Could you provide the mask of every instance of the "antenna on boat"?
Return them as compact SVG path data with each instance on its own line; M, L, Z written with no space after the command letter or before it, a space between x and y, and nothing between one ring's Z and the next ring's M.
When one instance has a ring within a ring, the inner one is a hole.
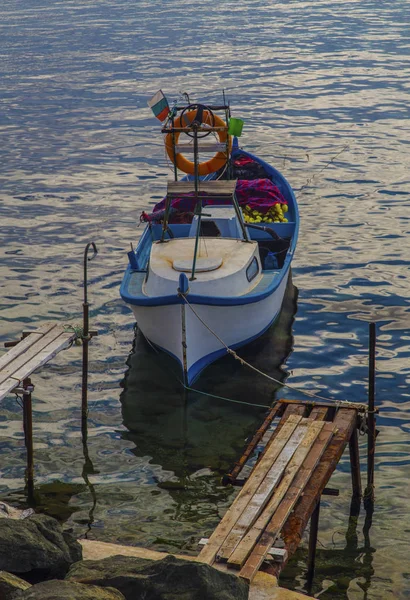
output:
M189 96L190 95L186 92L181 92L181 94L185 99L187 102L189 106L191 103Z

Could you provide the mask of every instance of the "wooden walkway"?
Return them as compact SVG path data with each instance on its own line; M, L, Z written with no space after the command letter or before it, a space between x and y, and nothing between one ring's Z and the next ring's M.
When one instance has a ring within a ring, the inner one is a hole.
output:
M14 347L0 357L0 401L16 388L21 386L24 381L37 369L45 364L59 352L70 345L76 337L76 333L68 331L64 326L53 323L48 323L31 332L23 332L23 338L20 342L16 343Z
M246 480L240 492L199 555L199 559L209 564L225 563L228 568L239 570L239 576L250 582L262 565L275 551L275 545L281 537L278 554L282 554L285 559L277 564L277 575L283 567L287 559L298 547L307 523L318 505L322 493L346 446L350 442L353 455L357 442L357 409L348 407L336 410L335 406L291 401L280 401L269 417L271 422L276 415L281 417L276 429L269 433L266 445L261 456ZM235 467L229 478L233 483L265 431L261 428L245 452L244 457ZM360 480L355 469L355 492L359 493Z

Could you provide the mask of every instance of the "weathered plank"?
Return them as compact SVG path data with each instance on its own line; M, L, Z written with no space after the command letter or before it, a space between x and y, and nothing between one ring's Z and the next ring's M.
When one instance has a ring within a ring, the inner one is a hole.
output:
M58 336L53 339L34 356L24 364L22 365L5 380L0 383L0 400L16 387L18 381L22 381L38 368L42 366L63 349L69 346L77 334L70 332L64 332L60 330ZM42 338L45 339L47 335ZM54 330L50 332L52 334Z
M209 144L204 143L198 146L198 152L209 152L213 153L220 152L226 152L226 143L217 142ZM194 144L178 144L174 147L176 148L176 153L194 153Z
M320 497L339 461L344 451L353 431L356 426L357 418L357 411L352 408L340 408L337 413L333 422L336 432L333 438L326 449L320 462L315 469L313 476L308 482L302 496L284 525L281 532L281 536L285 544L289 557L293 554L299 545L304 531L312 513ZM276 568L275 573L278 576L284 565L282 565Z
M318 405L313 407L311 413L309 414L309 418L312 419L317 420L321 420L325 421L328 414L329 408L326 406L322 406Z
M250 500L260 483L264 478L271 465L280 453L291 435L301 421L301 417L295 416L291 416L278 435L275 440L275 444L272 444L269 450L258 464L258 468L252 477L248 479L236 498L209 539L208 543L198 556L200 560L209 564L213 563L220 548L223 543Z
M241 578L251 581L267 555L270 548L274 543L276 539L308 482L315 484L315 479L312 475L321 458L329 444L334 434L334 428L332 423L326 423L305 459L285 497L279 505L272 518L239 574Z
M10 363L24 353L38 340L56 326L52 323L48 323L43 325L43 326L32 332L26 337L0 357L0 371L6 367Z
M64 331L59 327L53 327L48 333L37 339L29 346L23 354L19 354L16 358L5 366L0 372L0 384L12 376L14 377L16 372L27 363L41 351L58 337ZM15 346L13 350L17 348L19 346ZM24 339L22 343L24 343Z
M262 460L265 454L269 449L270 445L273 444L277 436L281 430L283 426L288 420L290 416L299 416L304 417L307 413L307 406L302 404L290 404L285 406L285 408L280 420L275 429L272 433L265 446L260 456L258 462L254 466L249 476L250 477L258 465L260 460ZM280 404L285 404L284 402L280 401Z
M264 421L252 438L239 460L235 464L230 473L224 476L224 483L234 483L241 471L268 429L275 417L284 409L283 404L277 403L269 412Z
M252 550L258 539L273 516L276 510L288 491L298 472L319 435L325 425L323 421L314 421L309 426L301 442L285 470L284 476L269 502L259 517L240 542L235 550L229 558L228 564L238 568L242 567Z
M308 429L308 421L299 424L281 452L256 490L253 496L232 529L230 534L222 545L218 553L218 560L228 560L238 544L263 510L267 503L286 468L305 436Z
M212 181L200 181L198 191L204 193L211 195L215 194L219 196L224 195L232 196L235 191L236 185L236 180L216 180ZM190 193L195 191L195 185L193 181L183 181L173 182L169 181L167 187L167 194L174 196L183 193Z

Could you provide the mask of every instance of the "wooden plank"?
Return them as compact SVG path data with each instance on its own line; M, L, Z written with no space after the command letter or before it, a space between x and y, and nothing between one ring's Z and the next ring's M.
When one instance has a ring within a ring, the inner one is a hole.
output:
M258 539L274 514L287 492L308 454L323 428L325 424L322 420L311 423L306 432L304 437L285 470L284 476L271 499L262 513L240 542L228 561L229 565L239 568L243 565L251 552Z
M60 334L46 346L27 363L13 375L21 380L31 374L36 369L43 365L52 358L60 351L69 346L76 336L75 332L60 331Z
M221 143L205 144L206 143L198 145L198 152L208 152L212 153L221 152L226 152L226 143ZM194 144L176 144L176 153L194 153Z
M16 387L19 381L22 381L38 368L43 365L56 355L60 351L69 346L72 341L76 336L76 333L66 332L60 332L57 338L52 341L30 360L13 373L13 376L8 378L0 384L0 400Z
M314 510L320 497L339 461L356 426L357 418L357 411L353 408L339 408L335 417L333 423L337 431L323 455L322 459L315 469L312 477L308 482L302 496L282 528L281 536L287 548L289 557L294 553L298 546L310 517ZM279 576L280 572L284 565L280 566L275 566L275 575Z
M22 354L28 350L33 343L42 337L56 325L52 323L47 323L38 329L30 333L27 337L20 341L10 350L0 357L0 371L8 365L11 361L15 359Z
M236 185L236 180L217 180L213 181L199 181L199 191L211 194L232 196L235 191ZM195 185L193 181L179 181L177 182L168 182L167 187L167 193L170 195L177 195L183 193L190 193L195 191Z
M281 451L301 420L301 417L295 416L291 416L276 438L275 443L271 446L270 450L260 462L257 470L252 478L248 479L236 498L209 539L209 542L199 555L199 560L212 565L221 546L231 531L237 520L242 513L258 486L265 476L269 468Z
M310 410L315 406L326 406L329 408L334 408L335 406L334 400L333 402L319 401L306 401L287 399L280 399L280 402L286 405L305 405Z
M249 476L251 476L256 467L273 442L283 426L288 420L291 415L298 415L304 417L307 412L307 406L304 404L297 404L293 403L286 406L281 418L275 429L272 433L270 438L267 442L262 452L258 462L254 466Z
M313 472L331 441L334 434L334 428L332 423L326 423L314 444L304 461L286 495L280 504L258 542L239 574L240 577L251 582L268 553L270 548L274 543L289 515L293 509L308 482L314 482Z
M328 414L329 408L325 406L314 406L312 409L311 413L309 414L309 418L312 419L317 420L321 420L325 421Z
M304 491L303 496L286 522L282 530L282 535L288 551L289 557L294 553L299 544L305 528L321 494L328 483L331 476L336 467L357 424L357 411L353 408L339 408L334 420L333 425L337 431L324 453L322 459L315 469L313 476L308 482Z
M308 422L300 423L297 427L281 452L256 490L252 498L243 512L233 527L231 532L221 547L217 556L218 560L228 560L243 537L259 516L268 502L285 469L305 436L308 429Z
M41 351L45 347L55 339L62 333L62 329L56 326L54 326L48 333L37 339L30 345L24 353L18 356L10 363L0 371L0 384L5 381L11 376L18 377L13 374L22 367Z
M224 476L223 484L232 483L235 481L248 460L263 437L274 419L284 407L281 403L277 403L269 412L261 426L256 432L244 451L240 458L235 464L230 473Z

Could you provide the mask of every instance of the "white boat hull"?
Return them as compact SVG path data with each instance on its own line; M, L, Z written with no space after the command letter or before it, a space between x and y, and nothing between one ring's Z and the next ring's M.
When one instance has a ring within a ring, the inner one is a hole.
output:
M205 367L228 352L225 347L212 332L216 334L230 349L244 345L261 335L277 317L281 309L289 275L288 271L272 294L256 302L246 304L228 305L192 304L193 308L203 322L202 323L187 303L156 306L131 305L138 325L147 339L177 359L181 366L186 384L191 385ZM187 299L189 303L189 293Z

